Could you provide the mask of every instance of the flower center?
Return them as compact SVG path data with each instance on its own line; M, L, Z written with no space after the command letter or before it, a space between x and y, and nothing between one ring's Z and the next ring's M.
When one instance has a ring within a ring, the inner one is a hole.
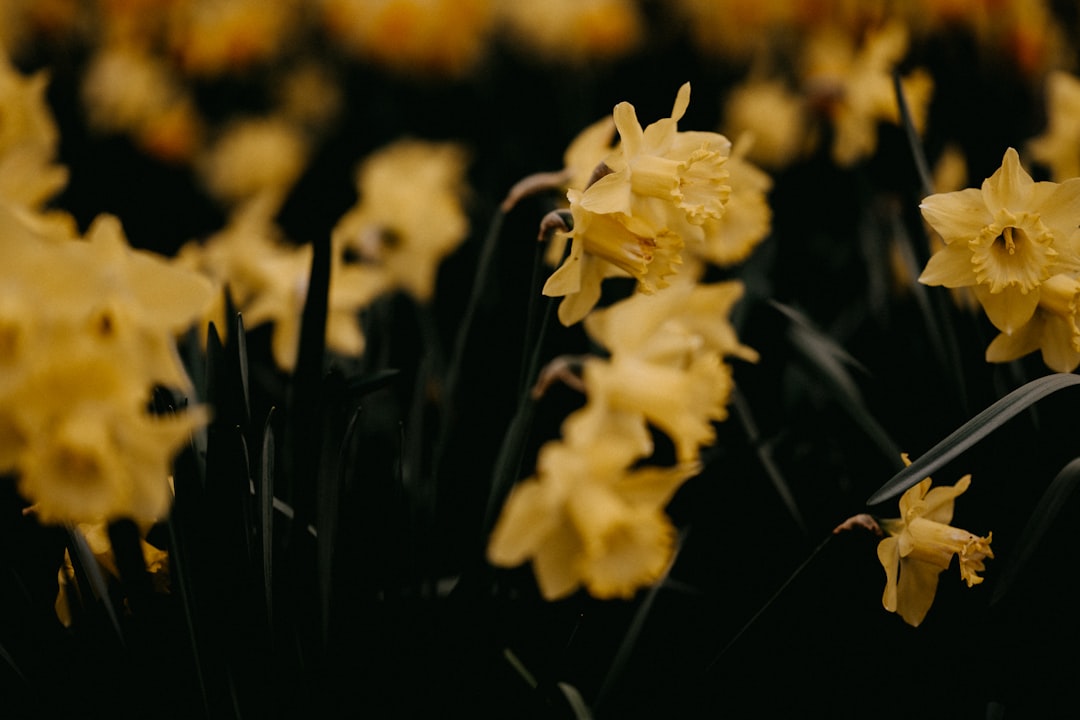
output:
M1023 213L1017 216L1008 215L1005 222L999 222L985 228L971 243L973 264L977 282L989 286L992 293L1000 292L1009 286L1016 286L1021 292L1026 293L1038 287L1049 275L1057 254L1053 247L1053 236L1037 216Z

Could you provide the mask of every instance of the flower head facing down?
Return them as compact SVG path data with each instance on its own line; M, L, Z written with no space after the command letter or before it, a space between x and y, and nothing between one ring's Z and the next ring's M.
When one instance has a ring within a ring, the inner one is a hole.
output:
M1005 154L1002 165L980 188L937 194L925 198L920 206L925 219L942 237L946 246L931 257L919 280L925 284L954 288L971 286L990 319L1002 332L1011 333L1030 320L1038 304L1043 282L1056 273L1080 266L1075 237L1076 219L1080 211L1080 178L1061 183L1035 182L1021 166L1016 150L1010 147Z
M984 560L993 556L990 546L992 534L984 538L951 526L955 498L965 492L971 482L969 474L960 479L954 486L931 488L932 479L926 478L905 492L900 501L901 518L880 521L881 527L889 535L879 543L877 553L887 578L883 599L885 609L899 614L909 625L918 626L923 621L934 599L940 573L948 567L954 555L958 557L961 577L970 587L984 581L978 574L985 569Z

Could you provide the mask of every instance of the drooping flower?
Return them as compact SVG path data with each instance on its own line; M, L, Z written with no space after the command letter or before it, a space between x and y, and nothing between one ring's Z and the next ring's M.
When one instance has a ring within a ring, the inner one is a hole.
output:
M545 295L565 298L558 309L561 323L571 325L583 319L599 300L601 283L606 277L627 276L637 279L638 292L651 293L668 286L670 277L682 261L681 249L688 244L703 242L705 222L721 218L730 189L726 164L731 142L715 132L678 132L677 125L689 104L690 85L685 83L678 93L671 115L642 129L632 105L624 102L616 106L613 114L621 144L602 161L610 172L602 174L583 191L568 190L573 227L566 235L573 239L570 254L542 289Z
M985 569L984 560L993 556L990 546L991 534L984 538L950 526L955 498L966 491L970 483L970 474L960 479L954 486L931 488L932 479L926 478L905 492L900 501L901 518L882 520L879 525L889 535L878 544L877 554L886 574L886 586L883 596L885 610L898 613L910 625L917 626L923 621L934 599L940 573L948 567L954 554L958 558L961 577L969 587L981 583L984 579L977 574Z
M644 427L624 415L609 412L601 405L590 405L566 419L565 440L548 442L540 451L536 476L517 485L512 491L489 540L487 555L492 564L510 567L531 560L542 596L550 600L564 597L583 585L598 598L631 597L635 591L658 580L671 560L675 532L663 509L679 486L698 469L693 463L670 468L648 467L628 468L648 443Z
M1054 274L1080 269L1080 254L1077 250L1076 218L1080 215L1080 178L1061 183L1035 182L1021 166L1016 150L1008 148L1001 167L978 188L938 194L925 198L920 206L925 219L943 238L946 246L931 257L919 280L925 284L949 287L972 287L989 318L998 329L1007 334L1014 332L1030 320L1038 306L1043 282Z

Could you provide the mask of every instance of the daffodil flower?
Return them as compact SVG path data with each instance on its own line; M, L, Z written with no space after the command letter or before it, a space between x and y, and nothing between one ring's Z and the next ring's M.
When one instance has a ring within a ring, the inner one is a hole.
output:
M658 580L671 560L676 533L663 509L679 486L699 469L693 462L667 468L646 466L629 469L632 459L646 450L644 426L619 413L611 413L601 405L591 404L566 420L577 427L564 427L565 440L548 442L539 453L536 476L517 485L510 494L488 543L487 558L495 565L511 567L531 560L541 594L549 600L565 597L583 585L598 598L631 597L637 590Z
M883 596L885 610L898 613L909 625L918 626L923 621L934 599L940 573L948 567L954 555L958 557L961 577L970 587L984 580L977 574L985 569L984 560L994 557L990 547L991 535L983 538L961 529L950 526L955 498L966 491L970 483L970 475L962 477L953 487L931 488L932 479L926 478L905 492L899 502L901 518L882 520L879 525L889 535L878 544L877 555L886 573L886 586Z
M931 257L919 280L926 285L941 285L951 288L971 286L992 323L1006 335L1015 332L1031 319L1038 307L1044 281L1053 275L1070 270L1080 270L1080 255L1077 251L1076 225L1080 212L1080 178L1061 183L1035 182L1021 167L1016 149L1010 148L1005 153L1002 165L981 187L928 196L920 205L924 218L942 236L946 246Z

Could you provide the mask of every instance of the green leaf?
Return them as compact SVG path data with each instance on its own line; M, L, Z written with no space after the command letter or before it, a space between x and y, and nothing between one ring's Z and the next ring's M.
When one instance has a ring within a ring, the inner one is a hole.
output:
M1034 380L1011 392L981 412L894 476L867 499L866 505L875 505L897 496L958 456L1016 415L1045 397L1062 389L1080 384L1080 376L1066 373L1057 373Z
M1016 542L1014 551L1003 563L990 602L991 606L1001 600L1011 587L1020 571L1032 554L1046 531L1052 524L1080 480L1080 457L1069 462L1057 475L1044 493Z
M273 497L275 446L273 426L272 424L274 408L270 408L265 425L261 452L260 473L260 481L257 487L258 524L261 543L261 555L265 602L268 627L273 628L273 509ZM271 631L268 637L274 636Z
M865 372L863 366L827 335L815 327L799 312L772 300L773 306L792 321L787 334L792 346L803 360L809 371L817 376L829 393L890 461L900 463L900 449L866 407L859 388L845 366L856 367Z

